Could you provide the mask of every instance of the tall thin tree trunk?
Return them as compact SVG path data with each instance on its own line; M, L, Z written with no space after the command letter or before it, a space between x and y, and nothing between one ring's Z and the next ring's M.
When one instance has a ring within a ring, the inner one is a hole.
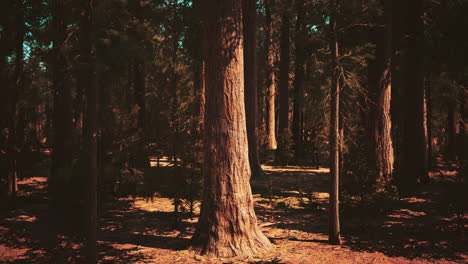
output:
M275 109L276 101L276 84L275 80L274 59L273 31L273 27L271 10L275 0L266 0L265 4L266 12L266 41L267 73L266 82L267 80L266 111L266 127L267 135L266 137L267 149L271 150L275 150L277 148L276 131L276 119L275 115L276 111Z
M206 56L206 43L207 41L205 33L203 29L203 20L199 19L196 26L196 30L199 34L198 44L201 51L195 63L194 70L194 94L197 99L195 112L198 117L198 129L200 132L203 127L204 116L205 110L205 98L206 76L206 64L205 60ZM194 11L198 18L202 18L203 14L202 5L202 0L194 0Z
M330 182L331 186L329 202L330 203L329 236L329 242L332 244L341 244L340 233L339 208L339 190L340 156L340 85L339 55L336 24L338 4L336 0L332 0L330 4L330 9L331 15L330 19L331 33L330 45L332 61L332 69L333 71L332 80L330 110Z
M258 102L257 73L256 30L256 12L257 8L255 0L242 0L243 10L243 28L244 48L243 52L244 56L244 79L246 120L248 141L250 167L252 172L251 176L255 178L264 175L263 171L260 165L258 145Z
M83 4L80 27L80 56L83 67L80 77L84 86L87 104L85 116L86 152L87 181L86 200L86 263L94 264L98 262L97 245L97 189L98 167L98 93L96 73L95 22L95 1L91 0L87 0Z
M204 180L204 189L200 216L197 229L192 240L194 249L201 254L218 257L251 256L270 248L271 244L261 232L259 228L254 210L251 189L249 182L251 172L249 167L247 135L245 121L242 27L242 0L228 0L222 1L210 0L204 2L205 18L205 28L208 40L207 45L206 70L206 101L204 149L205 149L203 174Z
M202 128L203 124L204 115L205 109L205 94L204 96L205 88L205 63L203 59L200 64L195 66L194 73L194 95L196 99L196 102L194 112L196 114L195 119L197 120L196 122L196 126L199 131Z
M424 179L427 172L425 170L425 143L424 114L423 56L424 44L424 27L422 19L423 15L423 0L415 0L406 3L408 11L408 29L407 36L408 40L407 65L410 70L406 72L406 83L404 92L405 96L405 107L403 135L404 143L402 147L403 155L401 159L401 173L400 185L402 194L407 194L414 191L418 179Z
M431 171L433 167L433 151L432 130L432 113L433 109L432 104L432 81L431 74L428 74L425 84L426 106L426 116L427 142L427 156L428 168L427 166L428 171Z
M304 0L296 0L298 14L296 22L295 49L295 77L293 87L294 85L294 97L292 125L292 131L295 149L294 156L297 163L302 155L302 135L301 122L303 113L302 109L302 105L304 94L305 68L306 57L305 42L305 24L303 23L305 12Z
M278 134L280 139L278 143L278 148L282 149L286 148L285 143L289 130L289 77L290 55L290 23L289 12L287 8L284 8L281 21L280 55L279 90L279 121ZM287 4L286 2L281 4Z
M447 116L447 148L448 156L449 160L453 161L455 159L456 153L456 138L458 123L458 118L456 106L456 103L452 102L451 101L448 105Z

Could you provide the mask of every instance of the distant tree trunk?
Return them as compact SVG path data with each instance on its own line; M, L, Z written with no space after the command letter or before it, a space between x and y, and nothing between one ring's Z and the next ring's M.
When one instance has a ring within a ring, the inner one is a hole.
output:
M134 66L134 93L135 103L138 107L138 129L139 129L144 131L145 123L146 108L145 97L145 71L143 63L139 62L135 62L133 66Z
M330 202L329 237L329 242L332 244L341 244L340 231L339 208L339 190L340 156L340 126L339 122L340 118L340 81L339 56L336 23L338 8L337 0L332 0L330 4L331 17L330 18L331 33L330 46L331 52L333 73L332 78L330 110L330 182L331 186L329 202Z
M272 15L271 10L275 0L266 0L265 4L266 12L266 43L267 71L267 75L266 79L267 83L266 109L267 107L266 116L266 129L267 133L266 140L267 149L271 150L275 150L277 148L276 131L276 119L275 115L276 109L275 110L276 94L276 84L275 80L274 59L273 30Z
M394 155L391 131L392 125L390 109L392 91L391 90L392 33L392 2L389 0L384 0L384 7L385 27L382 38L379 33L377 38L376 59L376 63L375 67L377 72L375 82L370 85L375 85L373 102L370 109L371 120L371 136L373 140L373 151L372 155L375 162L375 167L378 173L376 181L379 188L389 182L393 172Z
M98 262L97 245L97 188L98 166L98 93L96 73L95 22L95 1L88 0L83 3L83 7L80 25L80 56L83 67L80 77L84 86L86 98L85 131L86 137L86 167L87 171L86 210L86 252L87 263L93 264Z
M423 94L424 92L423 99L423 116L424 142L424 171L425 173L421 176L420 180L423 182L427 182L429 180L428 176L429 168L429 162L428 145L429 139L428 135L429 135L428 129L427 108L427 96L426 92L427 90L425 86L424 75L423 78L422 82L423 88Z
M295 152L294 154L296 162L298 162L302 154L302 131L301 127L302 123L302 117L303 113L302 108L304 93L305 68L306 56L306 52L305 47L306 43L305 34L305 23L303 22L306 8L304 0L296 0L298 14L296 22L295 49L295 68L294 91L293 117L292 120L292 130L295 148Z
M455 101L456 100L453 101L448 103L447 120L447 147L448 157L450 161L454 161L456 156L457 140L458 120L457 105Z
M245 123L243 57L242 29L241 16L242 11L241 0L228 0L222 1L210 0L204 2L206 34L208 39L207 44L206 70L206 101L204 149L205 149L203 175L204 179L204 189L200 216L197 229L192 239L194 249L201 254L218 257L251 256L271 248L271 244L261 232L257 224L250 184L250 170L249 166L247 136Z
M133 73L134 81L134 92L135 104L138 108L137 113L138 122L137 120L138 142L138 147L139 151L136 153L136 162L135 166L139 168L145 168L150 167L149 159L147 155L145 146L146 144L145 140L146 136L146 103L145 98L146 88L145 67L143 63L139 61L135 60L133 65L134 69Z
M247 123L247 130L249 154L249 159L251 171L251 176L255 178L264 175L264 173L260 165L259 157L258 142L258 99L257 74L256 29L256 12L257 8L255 0L242 0L243 10L243 28L244 48L243 52L244 56L244 81L246 117Z
M73 109L74 111L73 115L74 127L77 132L78 132L77 137L77 141L78 145L83 146L83 142L85 131L84 132L83 120L83 116L85 105L85 99L84 101L85 94L84 85L79 82L83 81L82 78L77 77L76 80L76 95L74 101Z
M428 74L425 84L426 107L426 116L427 142L427 158L428 166L427 168L429 172L433 169L433 151L432 130L432 79L431 74Z
M197 40L199 49L201 51L195 61L194 70L194 95L196 99L195 107L194 111L196 116L197 124L197 128L199 132L203 128L203 124L205 109L205 77L206 67L205 63L206 51L206 37L203 30L203 23L202 19L200 19L203 15L202 4L202 0L195 0L193 5L194 7L194 11L199 22L195 25L195 29L198 34L198 38Z
M195 66L194 71L194 95L196 99L196 102L194 112L196 115L195 119L197 124L197 129L199 130L202 128L203 124L204 115L205 109L205 94L204 96L205 90L205 63L203 59L200 64Z
M423 0L415 0L406 3L408 14L408 29L407 36L408 40L407 67L412 70L406 71L406 83L404 92L405 104L405 109L402 114L404 118L402 155L401 162L401 170L400 189L403 195L413 192L416 186L417 180L426 178L425 163L425 140L424 117L424 96L423 73L424 28L422 19L423 15Z
M278 149L284 149L288 146L285 146L285 138L288 134L289 130L289 77L290 55L290 24L289 11L285 7L283 13L281 20L281 30L280 47L279 92L279 123L278 132L280 139L278 143ZM282 4L287 4L286 2Z
M17 1L15 4L15 27L16 31L15 42L15 68L13 77L14 81L13 89L10 94L9 111L8 134L7 160L8 162L7 193L10 197L15 197L18 190L17 178L18 176L18 167L17 162L19 146L18 145L18 133L17 128L18 116L18 112L17 106L19 93L23 85L23 67L24 53L23 46L25 30L24 19L24 8L21 1Z

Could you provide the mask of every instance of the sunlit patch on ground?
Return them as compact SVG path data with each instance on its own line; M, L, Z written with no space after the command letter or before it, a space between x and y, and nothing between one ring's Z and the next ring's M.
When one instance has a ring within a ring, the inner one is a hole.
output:
M173 199L158 196L152 199L136 198L121 198L106 205L100 216L99 233L99 247L101 263L210 263L214 264L231 263L260 264L358 263L388 264L413 263L462 263L467 261L466 246L456 244L457 231L460 226L460 217L437 209L444 206L438 205L441 193L438 186L421 190L418 196L399 200L387 214L376 216L366 216L366 211L355 213L348 219L343 216L342 227L344 245L336 246L327 244L328 220L328 169L323 168L316 170L312 167L284 166L280 167L264 166L266 177L251 180L259 225L265 234L273 242L273 248L270 252L247 258L221 259L209 259L187 250L198 219L199 203L195 208L193 216L182 209L175 220ZM38 215L46 209L48 204L25 204L24 208L12 211L8 215L0 216L0 262L16 261L20 263L50 263L40 256L46 255L43 245L32 235L40 228ZM31 178L20 182L21 186L30 188L32 192L46 188L46 178ZM83 244L66 237L61 237L62 245L68 255L76 255ZM461 228L467 228L467 216L462 216ZM161 159L159 166L171 166L169 161ZM80 258L70 258L67 263L80 263Z

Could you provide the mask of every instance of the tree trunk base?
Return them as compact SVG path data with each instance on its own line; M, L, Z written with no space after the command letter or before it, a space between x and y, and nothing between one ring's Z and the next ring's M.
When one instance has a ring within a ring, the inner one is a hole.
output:
M220 243L220 241L213 239L209 240L206 234L204 235L200 233L195 235L192 240L192 245L190 249L200 255L205 255L208 257L224 258L237 257L247 257L254 256L272 249L272 245L266 236L258 230L256 231L245 231L244 234L232 234L224 233L223 236L232 236L232 238L221 238L221 234L218 232L219 240L224 241L230 241L225 243ZM215 229L214 227L209 229Z

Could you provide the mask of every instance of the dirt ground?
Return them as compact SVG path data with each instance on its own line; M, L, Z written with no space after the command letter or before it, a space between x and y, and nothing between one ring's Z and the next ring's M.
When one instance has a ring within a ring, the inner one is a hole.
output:
M342 217L343 245L335 246L327 244L327 185L328 169L316 170L310 167L279 167L263 166L268 177L253 180L252 187L256 203L256 212L263 231L274 245L272 250L261 255L248 258L220 259L209 259L195 254L188 250L189 241L195 229L197 210L192 218L189 213L180 213L177 225L173 213L174 207L170 199L161 197L153 200L123 198L107 204L101 211L98 236L101 263L244 263L252 264L373 263L468 263L468 248L467 238L468 216L455 214L451 208L450 195L451 185L444 181L440 181L441 173L431 173L432 183L423 185L414 197L397 200L386 204L385 210L379 213L369 213L376 210L369 208L345 208ZM45 197L46 178L36 177L19 182L23 197L18 202L14 209L0 211L0 263L52 263L46 249L48 231L46 226L47 204ZM61 235L61 255L66 263L82 263L82 244L74 232ZM69 222L62 224L72 226L76 218L71 210Z

